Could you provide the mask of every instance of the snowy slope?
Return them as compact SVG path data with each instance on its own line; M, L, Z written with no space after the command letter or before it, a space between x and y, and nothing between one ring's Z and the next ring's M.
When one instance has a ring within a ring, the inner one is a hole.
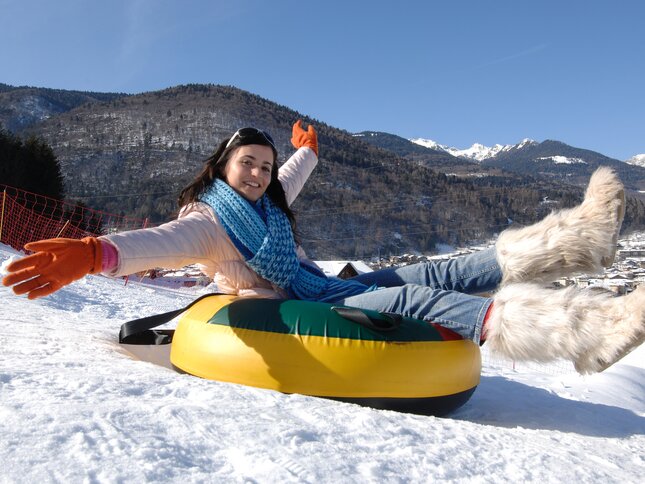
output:
M587 164L587 162L580 158L571 157L567 157L559 155L554 155L556 156L540 157L534 160L536 162L548 161L552 162L556 164Z
M467 404L446 419L375 410L332 401L203 380L131 358L115 341L120 324L126 320L180 307L196 295L91 276L47 298L31 302L0 286L0 434L0 482L427 482L440 479L461 482L642 482L645 460L645 349L641 348L603 374L583 378L570 372L561 373L506 366L487 366L475 395ZM8 261L13 251L0 245L0 263Z

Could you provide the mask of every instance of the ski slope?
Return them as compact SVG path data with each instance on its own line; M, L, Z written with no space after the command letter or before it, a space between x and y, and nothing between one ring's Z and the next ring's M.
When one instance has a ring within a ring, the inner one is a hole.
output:
M201 379L133 358L116 341L119 326L126 320L177 308L195 298L199 293L172 291L92 275L46 298L30 302L0 285L0 482L331 482L428 482L441 479L457 482L641 482L645 469L645 348L640 348L603 374L583 377L571 372L549 372L547 367L537 368L487 365L473 398L463 407L444 419L376 410L318 398L293 395ZM0 244L0 263L4 266L16 253Z

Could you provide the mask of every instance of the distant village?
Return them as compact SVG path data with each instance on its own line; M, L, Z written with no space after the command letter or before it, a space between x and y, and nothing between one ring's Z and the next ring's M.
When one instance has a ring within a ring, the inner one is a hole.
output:
M603 287L619 294L624 294L632 291L641 284L645 284L645 233L637 233L620 240L616 257L614 264L610 268L606 269L602 275L584 276L562 279L556 283L562 286L571 285L577 285L583 287L593 286L596 287Z
M562 287L574 285L581 287L600 287L621 294L629 293L641 284L645 284L645 233L641 232L626 236L618 241L618 248L614 264L602 274L584 275L557 280L553 283L555 287ZM481 246L475 246L457 250L453 252L431 256L408 254L384 258L368 263L369 270L375 270L388 267L399 267L420 262L424 262L440 260L445 260L488 248ZM363 263L359 263L356 268L362 268ZM345 272L350 270L345 266ZM355 263L347 262L351 265Z

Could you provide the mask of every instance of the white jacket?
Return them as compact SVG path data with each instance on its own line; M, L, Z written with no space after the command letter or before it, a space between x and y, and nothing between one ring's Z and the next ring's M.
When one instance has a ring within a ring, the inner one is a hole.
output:
M178 268L191 264L198 264L203 272L214 280L221 292L243 296L257 296L271 298L286 297L283 291L258 275L246 264L244 259L226 233L218 218L209 205L199 202L182 207L178 219L156 227L131 231L100 237L100 239L113 245L118 252L119 260L117 267L110 271L108 275L117 276L126 275L156 267L171 268ZM301 148L279 168L279 179L284 188L288 205L292 204L317 164L318 158L311 148ZM301 259L307 258L300 247L297 252Z

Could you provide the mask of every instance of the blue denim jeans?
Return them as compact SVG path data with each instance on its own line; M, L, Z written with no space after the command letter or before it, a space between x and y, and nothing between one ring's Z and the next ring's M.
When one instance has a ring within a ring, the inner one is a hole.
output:
M493 290L501 283L502 274L496 258L495 247L445 261L420 263L398 268L389 268L359 275L354 279L369 285L376 285L381 289L335 301L335 303L361 308L394 313L439 324L456 332L466 339L471 339L479 344L484 317L492 302L491 298L475 295Z

